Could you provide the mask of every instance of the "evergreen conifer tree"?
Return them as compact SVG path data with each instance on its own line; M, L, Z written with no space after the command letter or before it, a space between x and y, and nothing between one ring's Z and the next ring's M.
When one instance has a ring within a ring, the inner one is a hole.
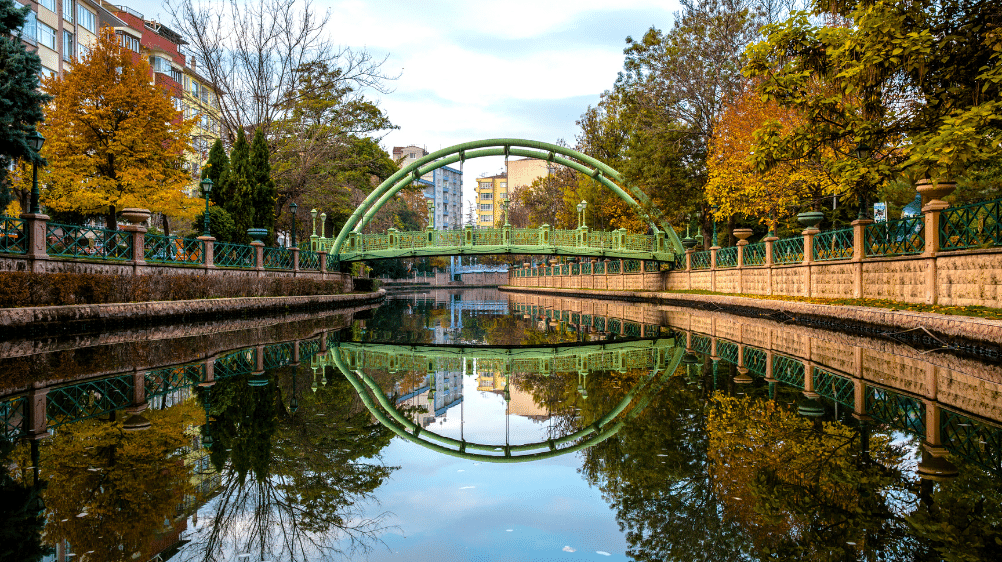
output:
M216 205L220 206L224 206L226 201L230 199L229 195L225 190L227 187L225 180L229 172L229 160L224 148L221 140L217 139L210 149L208 159L206 165L203 169L202 178L207 178L213 181L213 190L210 195L210 201Z
M21 159L41 165L46 164L45 160L28 147L26 137L35 129L35 124L43 119L42 106L52 98L39 91L39 74L42 62L36 53L28 52L20 40L20 31L31 8L27 7L20 8L10 0L0 0L0 214L11 201L7 178L8 168L12 160Z
M268 145L262 129L257 128L251 147L250 160L250 176L253 192L254 226L268 229L269 233L267 238L268 244L273 245L275 241L275 223L276 219L275 204L277 193L274 181L271 177L271 170Z
M243 128L240 128L229 158L230 168L224 183L224 193L227 198L222 205L232 217L236 233L235 240L247 243L250 239L246 232L248 228L256 227L254 221L253 192L250 167L250 147L247 141Z

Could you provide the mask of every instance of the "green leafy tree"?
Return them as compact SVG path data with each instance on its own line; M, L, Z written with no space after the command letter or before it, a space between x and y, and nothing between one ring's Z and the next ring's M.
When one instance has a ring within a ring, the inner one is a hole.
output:
M250 180L252 191L252 202L254 215L253 222L254 227L268 229L268 244L275 244L275 209L277 193L274 181L271 176L271 168L269 160L269 148L262 129L258 127L251 145L250 162Z
M234 241L247 243L249 239L247 229L257 226L253 224L255 217L253 203L252 177L250 163L250 148L242 128L240 128L229 158L230 168L225 177L223 192L226 198L223 202L223 207L230 215L234 222L236 233Z
M216 140L210 149L206 165L203 169L202 178L207 178L213 181L213 190L210 195L210 201L217 206L224 206L227 200L231 199L232 194L227 191L229 187L226 181L229 171L229 160L222 142L219 138Z
M43 118L42 107L53 98L39 91L39 74L41 70L41 61L36 53L28 51L22 42L20 32L31 9L27 6L19 8L12 0L0 0L0 214L5 211L12 198L7 179L8 168L14 159L42 165L46 164L46 160L29 148L26 138ZM22 210L26 210L26 190L21 201Z
M804 118L801 125L785 132L778 126L764 126L754 149L754 161L763 169L784 161L821 159L846 191L868 201L881 185L908 170L915 178L954 179L975 163L998 154L1002 137L998 134L1002 93L1000 13L994 4L967 0L899 2L883 0L817 2L812 14L799 13L782 23L766 27L767 39L750 47L746 75L762 79L758 90L763 97L795 110ZM826 25L821 21L837 21L842 25Z

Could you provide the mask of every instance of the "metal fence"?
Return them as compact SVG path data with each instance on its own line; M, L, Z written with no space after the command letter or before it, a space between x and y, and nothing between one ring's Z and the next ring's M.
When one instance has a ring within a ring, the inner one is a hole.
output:
M821 232L813 236L812 256L815 261L827 261L851 259L853 255L854 236L852 228Z
M131 233L97 227L74 225L70 225L48 222L46 226L46 251L49 256L95 259L117 261L124 261L133 259L133 245Z
M0 216L0 253L23 254L27 252L27 234L25 230L25 220L7 216Z
M949 250L997 246L1002 245L1002 226L999 221L1002 216L1002 198L943 210L940 215L939 236L941 250Z

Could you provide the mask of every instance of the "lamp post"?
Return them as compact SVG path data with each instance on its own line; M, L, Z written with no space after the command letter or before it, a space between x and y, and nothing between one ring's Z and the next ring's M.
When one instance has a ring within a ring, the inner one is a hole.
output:
M427 199L426 203L428 214L428 228L433 230L434 226L434 214L435 204L432 199Z
M296 234L297 234L296 215L298 209L298 205L294 202L290 202L289 207L292 217L292 223L291 240L293 248L297 247Z
M30 213L35 214L40 214L39 197L39 192L37 176L37 158L32 161L33 175L33 180L30 205ZM27 136L28 145L32 148L37 157L45 141L44 137L34 129L31 134Z
M718 205L711 205L712 217L712 246L718 246L717 235L717 224L716 213L719 209Z
M209 201L210 194L212 190L213 184L212 180L206 176L200 183L205 200L204 225L204 231L203 235L206 237L211 237L210 230Z
M510 200L506 192L503 197L502 201L504 216L504 226L510 226L508 216L508 212Z

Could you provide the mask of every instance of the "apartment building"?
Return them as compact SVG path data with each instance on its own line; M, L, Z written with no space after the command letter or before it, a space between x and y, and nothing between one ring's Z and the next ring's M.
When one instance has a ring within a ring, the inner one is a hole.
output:
M462 227L462 172L453 168L445 166L424 174L417 182L425 187L424 196L434 202L434 225L436 229L447 230ZM413 145L401 147L393 147L392 156L403 167L428 154L424 148Z
M556 171L557 165L541 159L529 158L521 158L523 159L510 160L507 165L508 182L513 191L522 188L529 187L536 180L547 176Z
M478 178L475 190L476 194L477 228L490 228L503 223L503 200L508 193L508 178L506 173Z

